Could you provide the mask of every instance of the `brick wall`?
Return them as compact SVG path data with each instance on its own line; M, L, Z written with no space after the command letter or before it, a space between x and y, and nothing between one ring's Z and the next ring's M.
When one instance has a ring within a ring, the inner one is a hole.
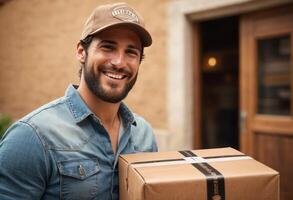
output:
M75 57L75 51L77 42L81 33L83 23L95 6L102 4L117 1L72 0L68 1L48 0L11 0L0 7L0 108L0 112L3 112L17 119L43 104L63 95L69 83L78 83L78 74L79 64ZM140 114L150 121L154 128L164 129L167 125L166 108L166 72L167 68L166 63L166 14L168 0L150 0L146 1L134 0L127 0L126 2L135 7L144 16L147 27L153 36L154 44L145 50L146 58L141 65L139 77L136 85L125 101L135 113Z

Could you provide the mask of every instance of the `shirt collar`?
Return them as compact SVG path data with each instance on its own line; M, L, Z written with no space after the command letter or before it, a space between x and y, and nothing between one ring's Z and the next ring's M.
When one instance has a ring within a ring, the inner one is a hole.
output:
M65 93L65 96L67 100L67 104L77 124L78 123L82 121L90 115L94 114L92 112L87 106L79 94L77 90L76 90L78 86L74 85L69 85Z
M118 112L121 117L124 124L122 125L127 128L128 124L136 126L136 122L133 114L130 110L126 105L126 104L122 102L120 105L119 110Z
M70 84L67 89L65 93L65 96L67 100L67 104L74 118L76 123L78 123L82 121L88 117L89 116L94 114L88 107L79 94L77 90L76 90L78 86ZM136 124L135 119L132 113L126 105L122 102L120 106L118 111L121 118L122 118L123 124L124 127L128 127L129 124L136 126Z

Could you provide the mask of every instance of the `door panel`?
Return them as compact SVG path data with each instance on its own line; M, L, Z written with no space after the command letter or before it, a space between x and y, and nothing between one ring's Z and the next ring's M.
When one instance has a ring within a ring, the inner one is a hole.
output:
M256 146L255 151L255 156L258 160L279 171L281 176L281 200L291 200L293 196L292 195L292 170L293 162L292 155L291 150L292 152L293 141L291 136L275 134L259 133L255 134L254 146Z
M285 6L264 11L260 11L243 15L240 21L240 95L241 122L242 126L240 131L241 145L241 150L280 172L281 178L281 200L293 199L293 194L290 190L293 186L291 182L293 175L289 170L293 165L293 156L290 156L290 150L293 146L293 94L292 96L293 80L292 54L293 46L293 5L289 4Z

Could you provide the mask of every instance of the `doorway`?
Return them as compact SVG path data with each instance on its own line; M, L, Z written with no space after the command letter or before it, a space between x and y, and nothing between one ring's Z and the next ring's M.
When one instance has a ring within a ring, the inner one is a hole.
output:
M229 146L234 148L239 149L239 128L238 124L239 108L239 16L233 16L213 20L203 21L198 24L199 30L199 50L201 54L200 58L201 96L201 144L202 148L212 148Z

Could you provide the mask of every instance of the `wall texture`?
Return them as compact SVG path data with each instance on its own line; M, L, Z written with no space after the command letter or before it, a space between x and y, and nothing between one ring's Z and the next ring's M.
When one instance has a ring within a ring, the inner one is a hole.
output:
M78 76L79 64L75 57L75 51L77 42L81 33L83 23L94 8L98 5L118 1L94 0L70 0L66 1L50 0L11 0L0 6L0 91L0 112L3 112L17 119L43 104L63 95L69 83L78 83ZM168 0L149 0L142 3L138 0L124 0L134 7L144 16L147 27L151 33L154 41L153 45L145 50L146 57L141 65L139 77L136 85L125 101L133 111L145 117L152 125L155 129L165 129L167 125L166 102L166 27L167 4Z

